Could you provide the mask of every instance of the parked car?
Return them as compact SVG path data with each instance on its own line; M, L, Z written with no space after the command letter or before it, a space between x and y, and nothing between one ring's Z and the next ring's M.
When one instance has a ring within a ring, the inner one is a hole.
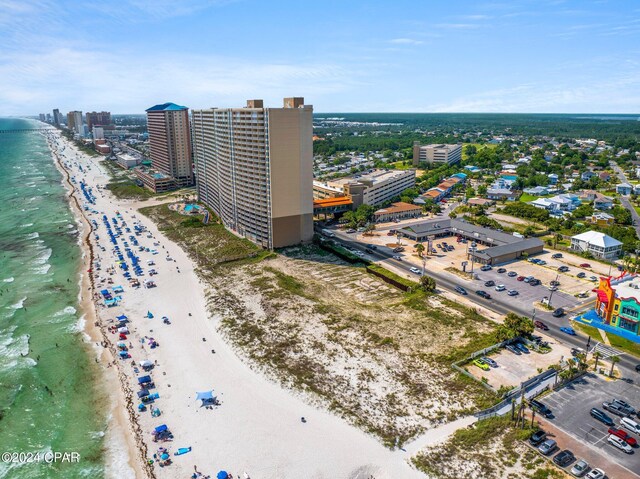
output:
M484 361L481 359L475 359L473 362L474 365L485 371L490 370L490 366Z
M581 268L591 268L591 265L587 263L583 263L579 265Z
M547 264L546 261L542 260L538 260L537 264L540 265L545 265Z
M626 402L620 399L615 399L611 402L619 405L624 409L627 414L631 416L635 415L637 411L629 404Z
M506 288L504 284L498 284L495 288L495 290L501 292L499 291L504 291Z
M452 245L448 245L447 248L448 251L452 251L455 250L454 246Z
M537 286L541 284L541 281L539 279L535 279L535 278L530 281L529 280L529 285L532 286Z
M558 447L556 441L552 439L546 439L538 448L539 452L545 456L549 455L554 452L557 448Z
M590 470L585 477L585 479L603 479L606 477L606 473L601 469L597 468Z
M533 410L547 418L552 416L552 413L550 409L543 403L539 401L534 399L529 401L529 404L532 410Z
M513 345L517 348L517 349L526 354L529 354L529 349L523 344L519 342L518 342Z
M622 417L624 417L628 416L628 414L625 409L625 408L620 405L613 402L603 402L602 405L603 409L607 411Z
M486 281L484 284L485 287L491 287L495 286L495 282L492 280L488 280L490 281Z
M482 271L490 271L492 269L491 265L484 265L479 269Z
M567 272L569 271L569 267L563 265L563 266L558 267L558 271L561 272Z
M524 282L528 283L532 280L535 279L533 276L528 276L524 278Z
M498 363L492 359L488 357L482 357L481 359L489 365L489 366L494 367L498 367Z
M565 315L565 312L563 308L557 308L557 309L553 311L552 316L555 317L561 317Z
M551 286L559 286L560 284L560 282L555 280L552 280L550 283Z
M554 463L561 467L566 467L575 460L573 453L569 450L565 449L556 455L553 459Z
M614 426L614 422L613 421L608 415L596 408L592 408L590 412L590 415L595 419L601 422L610 427Z
M534 321L534 326L545 331L549 330L548 326L543 322L539 320L535 320L537 321Z
M507 276L510 277L516 277L517 275L518 274L514 271L511 271L507 273Z
M640 435L640 426L637 422L630 418L625 417L621 419L620 424L623 428L628 430L633 433L636 434Z
M506 272L506 269L504 268L500 268L497 270L498 271L496 272L501 274Z
M519 276L515 279L517 279L517 281L524 281L525 279L525 277L523 276Z
M623 440L632 447L636 447L637 445L637 440L624 431L625 430L614 428L609 428L608 433L616 436Z
M613 435L609 435L607 439L607 441L615 447L619 449L628 454L634 453L633 452L633 450L631 446L617 436Z
M637 364L635 367L635 371L638 372L640 372L640 364Z
M580 278L584 278L586 277L586 273L582 272L581 272L577 274L577 277Z
M576 477L581 477L585 474L589 467L589 464L583 459L578 460L571 469L570 473Z
M513 353L517 355L521 355L522 354L518 349L511 345L506 345L505 348L506 349Z
M555 253L557 254L553 254L552 257L554 259L558 259L563 257L562 253Z
M468 294L465 288L464 288L460 286L456 286L455 289L455 291L463 295L467 295Z
M557 288L559 287L555 286L552 285L548 287L549 291L556 291L559 289Z
M594 282L598 281L598 278L595 276L590 276L589 279L590 281Z
M507 294L510 296L515 296L519 294L519 292L517 290L513 289L509 290L508 290Z
M533 446L537 446L541 444L547 437L547 433L543 430L537 430L539 431L534 432L530 438L529 439L529 443Z
M576 333L574 329L570 327L561 327L560 330L561 331L567 334L574 336L576 336Z
M346 231L347 234L351 234L356 233L356 230L352 228L348 229ZM393 233L390 234L393 235Z

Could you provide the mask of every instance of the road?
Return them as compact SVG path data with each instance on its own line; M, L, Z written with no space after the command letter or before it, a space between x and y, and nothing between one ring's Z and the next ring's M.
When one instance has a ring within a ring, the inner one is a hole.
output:
M560 327L569 326L569 315L559 318L554 318L550 312L537 311L536 318L547 324L550 328L545 333L557 341L570 347L585 348L588 337L581 335L571 336L560 331ZM509 296L493 295L489 301L474 294L469 294L466 298L471 302L492 310L500 314L505 315L511 311L526 317L531 317L531 308L526 308L517 302L511 300ZM393 259L393 253L389 248L379 247L374 252L365 254L373 260L384 262L411 275L410 268L414 265ZM445 289L456 294L455 286L466 286L460 283L454 275L447 275L433 271L429 271L429 275L436 279L438 287ZM635 366L640 362L637 358L625 354L620 357L618 365L625 377L636 377ZM365 251L366 245L354 239L342 231L332 230L335 235L332 239L347 247ZM591 302L581 305L584 311ZM580 310L571 312L576 315Z
M627 196L620 195L619 199L621 203L626 209L630 211L638 238L640 238L640 216L635 209ZM612 161L610 165L616 173L621 183L628 183L627 178L622 169L616 163Z

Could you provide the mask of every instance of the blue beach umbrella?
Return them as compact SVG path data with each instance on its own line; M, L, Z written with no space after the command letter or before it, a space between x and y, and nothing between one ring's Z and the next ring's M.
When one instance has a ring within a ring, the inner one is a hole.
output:
M226 479L228 478L228 474L226 471L222 470L217 473L217 479Z

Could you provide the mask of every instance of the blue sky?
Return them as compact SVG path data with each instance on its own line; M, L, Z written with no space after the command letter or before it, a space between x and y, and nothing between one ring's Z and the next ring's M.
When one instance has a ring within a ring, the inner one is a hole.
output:
M117 113L139 113L153 104L171 101L194 108L217 106L242 106L247 98L263 98L268 106L279 106L283 96L302 96L320 112L410 111L415 112L601 112L640 113L640 2L633 0L566 0L456 1L262 0L116 0L104 2L37 0L0 0L0 115L35 114L58 107L63 111L105 109Z

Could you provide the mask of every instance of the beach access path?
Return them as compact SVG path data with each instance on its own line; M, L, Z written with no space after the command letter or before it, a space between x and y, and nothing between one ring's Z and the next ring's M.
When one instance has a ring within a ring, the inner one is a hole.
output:
M195 469L213 476L222 468L240 478L245 471L253 478L395 478L422 478L426 477L409 465L409 451L387 449L373 437L354 427L332 413L310 405L300 394L284 388L252 369L239 358L216 330L220 317L210 317L206 303L206 288L195 273L193 263L182 249L164 237L153 223L134 209L132 201L116 200L106 189L98 190L98 185L105 186L109 179L96 158L90 158L77 151L65 140L59 139L65 150L59 153L72 177L83 179L96 195L95 213L88 213L89 220L95 219L100 225L96 232L100 240L93 239L102 269L96 276L109 276L103 271L115 265L114 285L120 284L125 288L121 305L111 308L98 307L98 314L104 325L121 313L129 316L132 333L128 339L134 347L129 351L136 363L146 359L158 363L151 373L160 397L155 404L163 414L154 419L147 410L137 417L150 456L160 444L172 452L182 447L193 447L190 453L173 458L173 464L163 468L155 466L154 473L157 478L189 478ZM146 260L153 259L159 275L153 277L158 286L151 289L131 288L118 267L102 221L103 213L111 220L118 212L131 228L136 220L145 226L153 238L139 237L140 245L158 249L161 253L154 256L147 252L136 253L147 271ZM173 443L152 443L151 430L161 424L166 424L174 434ZM221 404L213 409L202 408L196 398L196 392L212 389ZM136 377L129 358L118 365L129 377L131 390L138 390ZM139 341L145 336L155 338L160 346L152 350ZM162 324L162 316L170 317L171 325ZM145 318L149 310L155 318Z

